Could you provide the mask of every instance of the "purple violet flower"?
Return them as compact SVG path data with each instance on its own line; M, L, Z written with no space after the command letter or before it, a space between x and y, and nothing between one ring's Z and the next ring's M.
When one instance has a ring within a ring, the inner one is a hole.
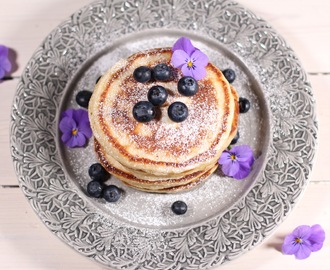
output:
M222 172L226 175L234 178L239 180L244 178L248 176L251 170L251 168L254 162L254 157L253 152L248 145L243 145L239 146L235 146L229 150L226 150L222 153L218 162L222 167Z
M61 139L65 145L71 148L76 147L81 147L85 145L87 141L92 135L92 131L91 129L87 111L82 109L73 110L75 109L69 109L62 113L61 118L59 125L59 129L61 130L62 134Z
M0 81L5 75L5 74L11 71L12 66L8 58L8 51L9 51L7 47L3 45L0 45Z
M296 259L305 259L309 257L311 253L319 250L322 248L325 237L325 232L320 225L317 224L312 226L304 225L299 226L290 234L285 237L284 242L282 246L282 252L287 255L295 255Z
M206 76L206 71L205 67L207 66L209 60L207 56L202 52L198 49L194 47L189 39L185 37L182 37L173 45L172 50L173 52L171 60L172 63L175 68L180 68L184 76L190 76L197 80L200 80Z

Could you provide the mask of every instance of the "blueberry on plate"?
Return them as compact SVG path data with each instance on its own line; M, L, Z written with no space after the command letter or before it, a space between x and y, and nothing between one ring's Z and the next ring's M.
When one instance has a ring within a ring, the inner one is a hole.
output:
M231 69L226 69L222 71L223 74L229 83L235 82L234 81L236 77L235 71Z
M136 68L133 73L133 76L136 81L141 83L145 83L149 81L150 80L152 76L152 72L150 68L145 66L141 66L137 68Z
M240 135L239 136L239 131L237 131L236 135L235 135L230 144L231 145L236 144L238 142Z
M188 116L188 110L187 106L183 103L178 101L171 104L168 108L168 115L171 120L175 122L181 122L185 120Z
M103 190L103 184L96 180L92 180L94 181L90 181L87 186L87 192L89 195L90 196L96 198L100 198L102 194Z
M88 171L89 175L92 180L101 181L102 181L106 180L109 175L109 174L100 163L95 163L90 166Z
M139 122L148 122L155 118L156 112L154 105L151 102L147 101L140 101L134 105L133 110L133 117Z
M168 65L162 63L157 65L153 68L153 76L154 80L162 81L166 81L170 80L172 76L171 69Z
M91 92L87 90L81 90L83 91L79 91L76 96L76 100L77 104L81 106L81 107L88 108L89 101L92 95L92 92Z
M198 84L196 80L192 77L188 76L183 76L178 82L178 89L179 93L185 96L192 96L196 94L198 90Z
M239 112L241 113L245 113L249 111L250 107L250 101L248 99L241 97L239 99Z
M106 186L103 190L103 198L108 202L115 202L119 200L121 196L121 191L117 186L113 185L108 185L110 186Z
M178 215L182 215L186 213L187 211L187 204L185 202L181 201L176 201L172 204L171 208L174 213Z
M159 106L165 103L166 99L167 101L168 94L165 88L161 86L157 85L156 86L152 86L149 90L147 95L148 99L153 105L158 106Z

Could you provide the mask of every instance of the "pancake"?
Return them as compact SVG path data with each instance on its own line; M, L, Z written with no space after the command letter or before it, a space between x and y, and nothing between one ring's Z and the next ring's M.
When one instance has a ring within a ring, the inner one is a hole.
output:
M198 171L180 178L166 179L166 178L159 180L142 179L138 178L134 175L127 171L123 166L113 159L109 161L105 156L99 143L95 140L94 144L97 155L103 167L109 172L116 177L121 180L127 185L144 191L164 193L175 192L181 191L191 187L195 186L200 183L216 170L218 164L214 164L209 168L205 171Z
M95 139L94 143L95 147L95 151L98 157L102 164L109 172L125 182L131 182L135 186L139 186L149 188L162 188L181 185L186 184L198 178L206 172L214 168L217 164L212 164L203 171L198 171L185 175L181 177L177 175L174 177L166 177L164 176L159 178L152 175L145 176L144 174L140 175L134 171L129 170L117 161L114 159L106 155L102 148L100 144Z
M95 88L89 103L89 117L95 140L95 150L101 162L109 172L115 175L126 184L142 190L157 192L173 192L194 186L215 170L217 162L223 150L227 148L237 131L238 113L238 96L235 90L227 81L219 69L210 63L206 66L207 76L198 82L199 90L194 96L182 96L177 90L177 84L182 75L181 71L172 67L170 62L173 51L169 48L163 48L139 52L126 59L119 62L102 76ZM165 104L159 107L156 118L146 123L142 123L135 120L132 113L133 106L139 101L146 100L148 91L153 85L160 85L166 88L168 94L168 98ZM140 66L147 66L152 67L160 63L165 63L172 68L173 80L166 82L152 81L145 83L136 82L133 77L133 71ZM173 101L181 101L187 105L189 112L188 118L182 122L178 123L171 121L167 114L167 108Z

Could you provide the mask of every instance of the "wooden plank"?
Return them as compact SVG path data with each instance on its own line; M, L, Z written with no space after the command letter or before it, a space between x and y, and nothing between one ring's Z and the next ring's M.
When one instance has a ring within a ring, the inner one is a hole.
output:
M316 109L318 121L319 130L318 135L318 144L315 161L311 177L311 181L326 181L330 182L330 178L329 173L327 169L329 165L328 162L329 158L330 140L330 112L329 108L330 92L330 75L321 75L317 76L309 76L313 89L314 96L316 100Z
M0 115L0 158L1 162L0 171L0 185L16 185L18 184L12 161L10 149L9 145L10 137L10 129L9 131L11 107L13 100L14 95L16 91L16 86L19 80L11 80L0 82L0 107L2 111Z
M102 267L79 254L62 242L47 229L32 210L23 195L19 189L0 189L0 247L1 269L102 269ZM320 269L327 269L328 259L328 255L330 251L330 242L326 241L322 250L313 254L310 258L304 261L295 260L293 256L284 256L278 250L283 240L284 235L288 234L296 227L303 224L310 225L318 223L328 232L330 231L330 210L328 206L330 205L330 183L311 183L307 189L299 204L296 208L283 224L281 224L274 234L270 237L261 245L244 255L216 270L240 270L289 269L310 270L311 268Z
M330 63L325 55L328 55L328 44L330 44L330 21L328 17L330 9L330 2L321 0L309 1L301 1L297 0L285 1L283 0L275 2L271 0L266 1L250 0L239 0L239 2L251 10L260 17L267 21L288 43L295 51L306 70L310 72L325 72L330 71Z
M288 1L280 0L275 3L274 1L240 0L241 4L248 8L271 24L288 42L293 48L307 70L311 72L323 72L330 71L330 62L326 57L328 50L328 44L330 44L330 21L327 16L330 10L330 2L322 0L308 1L302 1L296 0ZM15 76L19 75L37 47L47 35L62 21L66 19L74 12L83 6L91 2L90 0L71 1L59 0L50 0L46 1L36 0L25 1L17 0L10 0L5 6L0 9L0 16L1 20L0 29L0 41L16 51L16 58L18 64L18 68L14 73Z
M13 76L19 76L34 52L48 34L63 21L69 18L70 15L86 5L92 2L92 0L66 1L67 0L46 0L48 1L38 0L25 1L19 0L6 1L6 3L0 10L0 43L6 45L13 51L12 56L18 66L13 72Z

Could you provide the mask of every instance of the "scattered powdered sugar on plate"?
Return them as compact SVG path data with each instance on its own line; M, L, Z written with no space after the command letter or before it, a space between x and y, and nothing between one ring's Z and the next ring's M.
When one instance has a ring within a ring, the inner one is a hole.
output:
M68 176L77 187L77 192L81 192L96 208L101 214L133 225L147 227L155 227L165 229L177 228L199 223L226 211L249 191L258 175L262 172L268 144L268 115L262 92L248 68L238 59L219 44L200 39L192 40L194 45L207 54L211 62L221 70L228 68L234 69L237 78L232 84L240 96L248 98L252 104L249 113L239 115L239 128L240 138L238 144L249 144L258 159L252 173L245 179L240 181L222 176L219 169L203 184L192 190L176 194L155 194L138 191L126 186L113 176L105 183L118 185L124 192L120 200L115 203L107 203L102 199L89 198L86 192L86 187L90 179L88 175L88 169L90 165L97 161L93 148L93 138L85 148L70 149L65 147L58 137L63 166ZM93 90L97 78L104 73L118 61L142 50L160 47L171 47L178 38L175 34L169 33L167 37L145 36L138 40L134 38L127 38L124 42L111 46L84 64L66 89L61 109L80 107L75 102L75 95L82 90ZM171 204L177 200L185 201L189 208L185 215L178 216L171 212Z

